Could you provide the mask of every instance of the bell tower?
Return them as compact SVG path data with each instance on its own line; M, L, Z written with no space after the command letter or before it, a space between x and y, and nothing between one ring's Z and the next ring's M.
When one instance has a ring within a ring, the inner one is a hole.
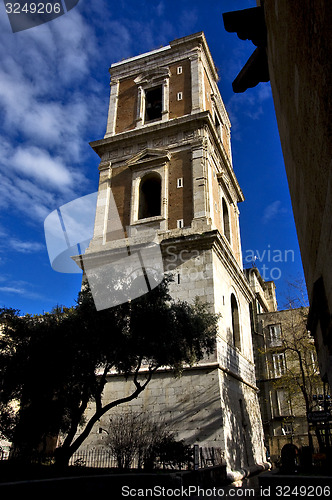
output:
M190 302L198 296L221 315L215 354L186 371L180 379L174 379L171 373L158 372L141 397L130 404L149 411L161 412L169 418L181 438L192 444L221 449L231 471L263 463L265 459L262 428L256 387L249 307L254 297L242 266L238 205L244 198L233 169L230 140L230 122L218 89L218 76L204 34L200 32L171 42L167 46L111 65L110 100L105 137L90 144L100 158L100 176L94 234L83 258L88 262L98 261L117 247L123 236L143 243L149 231L153 231L161 252L164 272L171 272L175 277L170 290L174 297ZM126 382L115 376L107 385L113 393L124 391ZM120 222L117 228L110 224L110 208L115 204ZM118 239L116 230L124 231ZM96 434L93 444L98 445Z

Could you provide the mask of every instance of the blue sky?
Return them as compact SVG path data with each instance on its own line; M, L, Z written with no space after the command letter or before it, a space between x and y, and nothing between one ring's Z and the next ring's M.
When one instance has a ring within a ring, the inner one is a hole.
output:
M240 41L235 34L228 34L224 27L221 13L256 6L255 0L162 0L92 1L80 0L79 4L67 14L44 25L13 34L3 4L0 2L0 151L0 307L14 307L25 313L35 314L51 310L57 303L69 306L75 303L81 282L81 275L57 273L51 269L45 242L44 221L48 214L65 203L98 190L98 159L88 142L102 138L105 132L109 97L109 67L114 62L167 45L171 40L200 31L204 32L220 76L220 90L232 124L232 148L234 169L246 199L239 207L244 264L251 266L251 256L256 255L256 264L266 279L274 279L277 286L279 306L283 306L289 282L302 278L303 273L269 82L261 84L243 94L233 94L231 83L255 48L249 41Z

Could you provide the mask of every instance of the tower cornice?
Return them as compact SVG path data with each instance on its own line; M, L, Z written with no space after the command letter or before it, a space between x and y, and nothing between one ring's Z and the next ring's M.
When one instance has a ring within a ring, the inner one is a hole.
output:
M246 276L234 257L233 253L226 240L220 233L218 230L210 230L203 233L195 233L190 230L185 230L178 236L167 238L167 235L160 235L161 239L161 243L160 243L162 251L166 252L168 246L176 246L178 251L185 249L188 250L206 250L212 248L216 253L238 286L249 301L253 300L255 296L250 286Z
M128 145L132 145L135 143L143 143L148 139L159 136L163 137L163 143L162 147L171 149L172 145L168 143L166 131L169 131L169 135L174 134L176 130L184 130L188 131L188 125L193 130L201 129L206 124L216 146L216 147L237 195L237 201L241 202L244 201L244 196L236 177L230 160L221 141L218 136L209 110L201 112L188 115L165 122L158 122L158 123L124 132L95 141L89 143L90 145L100 158L105 154L120 147L124 148ZM129 152L127 156L122 156L122 161L126 161L133 155ZM195 140L202 141L203 137L196 137ZM190 139L189 143L192 143L192 139Z

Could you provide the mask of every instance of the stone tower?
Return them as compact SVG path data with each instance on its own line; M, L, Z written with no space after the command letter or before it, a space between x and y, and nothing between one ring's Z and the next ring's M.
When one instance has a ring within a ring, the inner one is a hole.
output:
M168 46L111 65L110 101L106 133L103 139L90 143L100 158L100 177L94 235L84 257L87 262L99 261L116 247L117 238L114 229L109 227L110 200L116 204L120 223L127 237L140 237L143 243L147 228L154 230L162 252L164 271L170 271L176 276L170 290L173 296L190 302L197 296L210 303L212 308L221 315L217 347L214 355L185 371L180 379L176 379L166 370L160 370L143 393L130 404L154 413L162 412L172 422L182 438L189 443L222 449L229 469L236 470L265 462L265 453L255 377L249 307L254 297L242 267L238 203L244 199L232 166L230 139L230 122L217 86L218 74L202 32L172 41ZM114 395L126 392L126 382L114 374L106 388ZM96 428L88 445L102 444Z

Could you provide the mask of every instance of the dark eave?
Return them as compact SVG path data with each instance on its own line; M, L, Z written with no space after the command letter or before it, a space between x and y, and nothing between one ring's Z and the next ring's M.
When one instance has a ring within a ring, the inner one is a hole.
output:
M227 32L235 32L241 40L251 40L253 44L257 47L241 71L233 82L233 90L236 94L244 92L249 88L255 87L258 83L269 81L269 76L267 54L266 50L267 42L267 34L263 6L243 10L224 13L223 16L224 26Z
M223 13L224 26L227 32L235 32L241 40L251 40L254 45L258 47L266 47L267 32L265 22L263 7L255 7L248 9Z
M248 88L252 88L256 86L261 82L267 82L270 80L266 52L265 48L257 47L233 82L232 85L233 91L236 93L241 93L245 92Z

